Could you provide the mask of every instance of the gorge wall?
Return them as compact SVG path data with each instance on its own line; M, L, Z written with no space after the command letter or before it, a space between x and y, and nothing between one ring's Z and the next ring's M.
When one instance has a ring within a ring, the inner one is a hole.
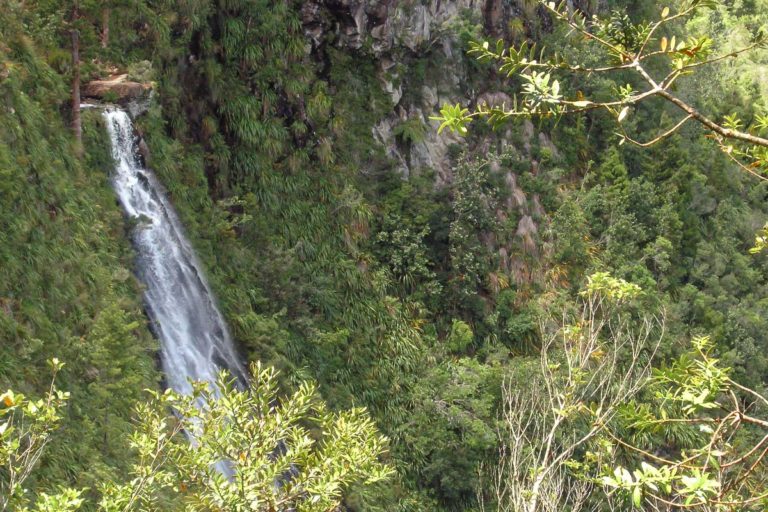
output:
M499 93L482 95L489 90L493 90L498 81L493 76L481 77L471 75L475 69L465 55L467 40L459 37L508 37L512 20L534 19L537 10L523 7L530 2L505 3L498 0L474 0L413 2L328 0L305 2L301 10L302 22L313 54L320 59L326 44L351 52L371 56L375 59L379 81L391 100L392 112L375 125L374 134L406 179L412 173L432 168L436 173L436 185L441 186L451 182L451 164L448 150L453 144L463 147L466 143L461 137L448 133L437 135L436 130L438 123L429 119L445 103L469 105L481 101L502 103L508 96ZM397 136L398 126L401 133L409 126L419 134L404 141ZM413 68L420 68L418 73L413 73Z
M519 41L551 28L549 19L533 1L474 0L413 2L392 0L315 0L302 4L301 17L307 41L307 50L315 60L323 62L325 49L330 46L358 56L365 56L374 60L379 84L390 100L391 110L373 125L373 135L403 179L422 173L433 173L435 188L445 188L453 183L457 157L465 151L470 155L509 154L528 162L528 166L535 175L540 164L532 154L532 144L544 148L552 155L559 153L547 134L536 129L531 122L525 120L522 130L509 127L473 141L448 131L438 134L439 122L429 118L438 115L442 105L459 103L470 108L482 103L493 105L511 104L511 98L506 92L510 84L492 70L478 66L466 52L469 40L496 39ZM506 240L487 232L482 237L488 250L497 255L502 269L513 274L519 284L530 281L534 271L523 261L528 257L537 257L539 250L535 241L541 220L545 214L538 193L527 194L521 187L516 172L503 171L507 197L493 207L493 214L500 223L516 222L513 232ZM595 2L570 2L575 7L588 10L596 7ZM492 173L498 173L498 161L492 168Z

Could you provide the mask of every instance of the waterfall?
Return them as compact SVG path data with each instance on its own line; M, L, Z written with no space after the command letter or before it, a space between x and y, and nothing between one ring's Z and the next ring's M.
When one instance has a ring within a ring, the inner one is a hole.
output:
M132 235L137 257L137 276L145 287L144 299L152 327L161 344L161 362L167 386L183 394L192 392L189 380L213 382L221 369L229 370L243 385L246 381L246 373L241 363L224 320L191 246L186 238L177 216L154 174L143 166L138 155L138 141L128 114L121 109L109 108L104 112L115 164L112 185L126 214L135 224Z

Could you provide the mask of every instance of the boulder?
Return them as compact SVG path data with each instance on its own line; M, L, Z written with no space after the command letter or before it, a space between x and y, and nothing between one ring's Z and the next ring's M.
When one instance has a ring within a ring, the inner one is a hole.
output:
M434 108L439 108L439 99L437 89L435 86L423 85L421 89L421 94L422 104L429 112Z
M393 30L396 42L400 45L405 47L417 54L425 46L429 44L431 37L432 16L426 5L417 5L398 9L393 20Z
M390 96L393 106L397 106L401 99L403 95L403 90L401 82L396 85L394 80L382 80L383 90ZM399 77L395 76L393 77L395 80Z
M83 89L82 93L84 97L102 100L115 101L119 103L124 103L140 99L147 96L151 90L151 84L129 81L126 74L109 77L107 80L95 80L87 83Z

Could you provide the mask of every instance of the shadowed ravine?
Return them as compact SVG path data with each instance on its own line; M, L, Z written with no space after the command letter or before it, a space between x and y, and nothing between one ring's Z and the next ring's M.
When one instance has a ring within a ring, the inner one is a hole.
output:
M191 246L185 237L177 216L153 173L143 166L138 156L137 138L128 114L120 109L110 108L104 112L115 162L112 184L127 216L134 222L132 237L137 255L136 270L139 279L145 286L144 298L153 329L160 341L162 367L168 387L185 394L191 393L190 380L213 382L221 369L229 370L242 383L246 382L246 373L240 361L225 323Z

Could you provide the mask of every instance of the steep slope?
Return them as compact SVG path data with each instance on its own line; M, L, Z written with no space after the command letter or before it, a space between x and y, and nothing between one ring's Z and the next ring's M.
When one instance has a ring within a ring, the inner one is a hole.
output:
M726 358L749 383L761 385L766 371L766 260L745 253L766 216L766 186L745 180L693 129L648 152L615 145L611 125L600 114L554 122L512 124L495 133L477 124L468 138L438 135L432 117L442 103L503 103L519 85L463 55L468 39L491 36L516 44L528 38L562 46L565 39L530 2L192 1L167 8L140 1L137 17L115 10L112 22L122 28L106 49L86 48L89 60L112 59L126 67L151 56L147 74L157 79L157 99L136 123L147 142L149 163L167 189L207 270L234 336L249 359L262 359L282 368L285 390L295 376L315 378L331 406L367 405L392 441L391 460L401 472L395 483L346 500L353 510L465 510L474 508L480 463L492 466L498 453L497 424L502 380L523 381L540 342L539 315L544 308L567 307L588 273L602 269L642 285L653 303L670 311L665 356L674 355L690 333L711 332ZM131 257L122 222L104 173L112 166L98 116L86 119L86 161L73 160L65 121L67 56L26 38L18 21L6 14L0 70L0 154L3 200L3 267L0 271L0 314L3 337L0 383L45 385L44 359L54 354L70 363L64 384L75 397L68 437L56 444L41 475L96 480L99 471L117 471L128 462L119 452L131 402L155 382L152 342L138 307L139 291L130 275ZM562 86L599 95L623 82L585 79ZM668 112L656 107L627 121L647 130L657 129ZM607 2L640 17L655 2ZM713 79L695 85L713 92L723 86ZM598 2L574 2L593 10Z
M93 486L103 473L127 467L131 459L126 457L131 410L145 387L154 387L158 381L155 369L155 343L147 329L138 299L138 288L131 274L132 257L122 217L108 184L111 159L103 128L96 117L86 123L87 158L81 163L74 157L69 129L65 125L59 109L67 95L63 79L46 64L14 18L4 11L0 16L0 156L2 208L0 214L0 386L37 394L49 385L50 373L44 361L55 356L66 363L59 384L74 396L64 427L36 475L43 489L57 482L77 481L80 485Z

